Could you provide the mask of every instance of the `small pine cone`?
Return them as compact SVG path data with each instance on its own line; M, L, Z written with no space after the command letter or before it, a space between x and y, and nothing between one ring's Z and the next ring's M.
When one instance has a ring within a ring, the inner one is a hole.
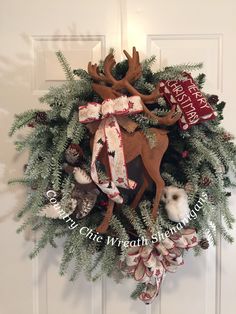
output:
M229 141L234 139L234 136L228 132L226 132L223 134L223 138L225 141Z
M186 183L184 188L187 194L193 192L194 188L192 183L190 182L188 182Z
M210 185L211 185L212 181L209 177L202 177L201 180L201 185L206 187Z
M202 238L199 242L200 247L205 250L209 248L209 242L206 238Z
M208 99L208 103L211 105L216 105L219 100L218 96L216 95L211 95Z
M82 155L82 151L79 145L77 144L70 144L68 148L66 149L65 156L66 161L71 164L75 164L79 159Z
M35 122L41 124L46 124L47 122L47 116L46 112L42 112L44 111L41 112L37 112L35 118Z
M33 184L32 182L31 189L33 190L37 190L38 189L38 185L35 181Z

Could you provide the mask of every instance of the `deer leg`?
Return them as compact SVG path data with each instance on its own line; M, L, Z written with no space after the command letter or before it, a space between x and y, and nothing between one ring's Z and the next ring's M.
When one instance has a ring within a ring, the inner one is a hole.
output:
M156 194L153 203L152 212L152 216L154 220L154 222L157 218L158 210L159 205L163 190L165 186L164 180L160 176L157 181L156 184Z
M144 168L144 173L142 186L140 188L135 197L130 206L133 210L134 209L138 206L139 202L142 197L143 194L148 187L149 182L148 181L148 175L146 171L145 170Z
M112 217L114 206L114 202L110 199L108 199L108 203L105 215L102 222L96 229L97 232L101 233L105 233L107 230L109 226L110 221ZM110 172L109 163L106 150L103 148L100 154L100 159L103 164L105 168L105 172L108 177L112 176L110 174Z
M151 178L155 183L156 187L156 192L155 197L153 203L152 212L152 216L155 221L157 219L158 209L161 197L165 184L160 174L160 165L161 159L164 153L160 155L160 151L159 154L158 158L154 158L156 157L154 153L155 152L149 152L151 153L142 154L142 159L144 166Z
M102 222L96 229L97 232L101 233L105 233L107 230L109 226L110 221L112 217L114 205L114 202L113 201L109 199L108 201L108 205L107 208L106 213Z

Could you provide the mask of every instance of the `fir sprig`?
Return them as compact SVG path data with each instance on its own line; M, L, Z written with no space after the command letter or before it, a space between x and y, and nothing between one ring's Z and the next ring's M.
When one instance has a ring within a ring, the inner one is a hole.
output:
M74 79L74 75L72 70L69 64L64 55L61 51L57 51L56 54L57 57L65 73L66 79L70 81L73 81Z

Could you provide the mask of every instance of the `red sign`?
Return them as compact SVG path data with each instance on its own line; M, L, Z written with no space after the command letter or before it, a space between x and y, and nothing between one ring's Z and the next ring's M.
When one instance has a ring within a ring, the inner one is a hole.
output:
M179 120L179 124L181 129L186 130L190 128L190 127L203 121L207 121L216 117L216 114L213 109L202 94L190 74L184 72L185 80L175 80L162 81L160 84L160 91L171 105L177 105L179 109L183 114Z

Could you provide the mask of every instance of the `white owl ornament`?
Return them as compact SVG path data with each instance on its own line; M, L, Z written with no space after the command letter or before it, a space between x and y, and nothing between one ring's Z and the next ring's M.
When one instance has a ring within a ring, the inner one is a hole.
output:
M174 186L169 186L164 188L162 196L162 201L164 202L168 217L171 221L177 222L181 222L184 218L186 218L190 211L190 209L188 205L188 201L187 194L184 189L178 188Z

